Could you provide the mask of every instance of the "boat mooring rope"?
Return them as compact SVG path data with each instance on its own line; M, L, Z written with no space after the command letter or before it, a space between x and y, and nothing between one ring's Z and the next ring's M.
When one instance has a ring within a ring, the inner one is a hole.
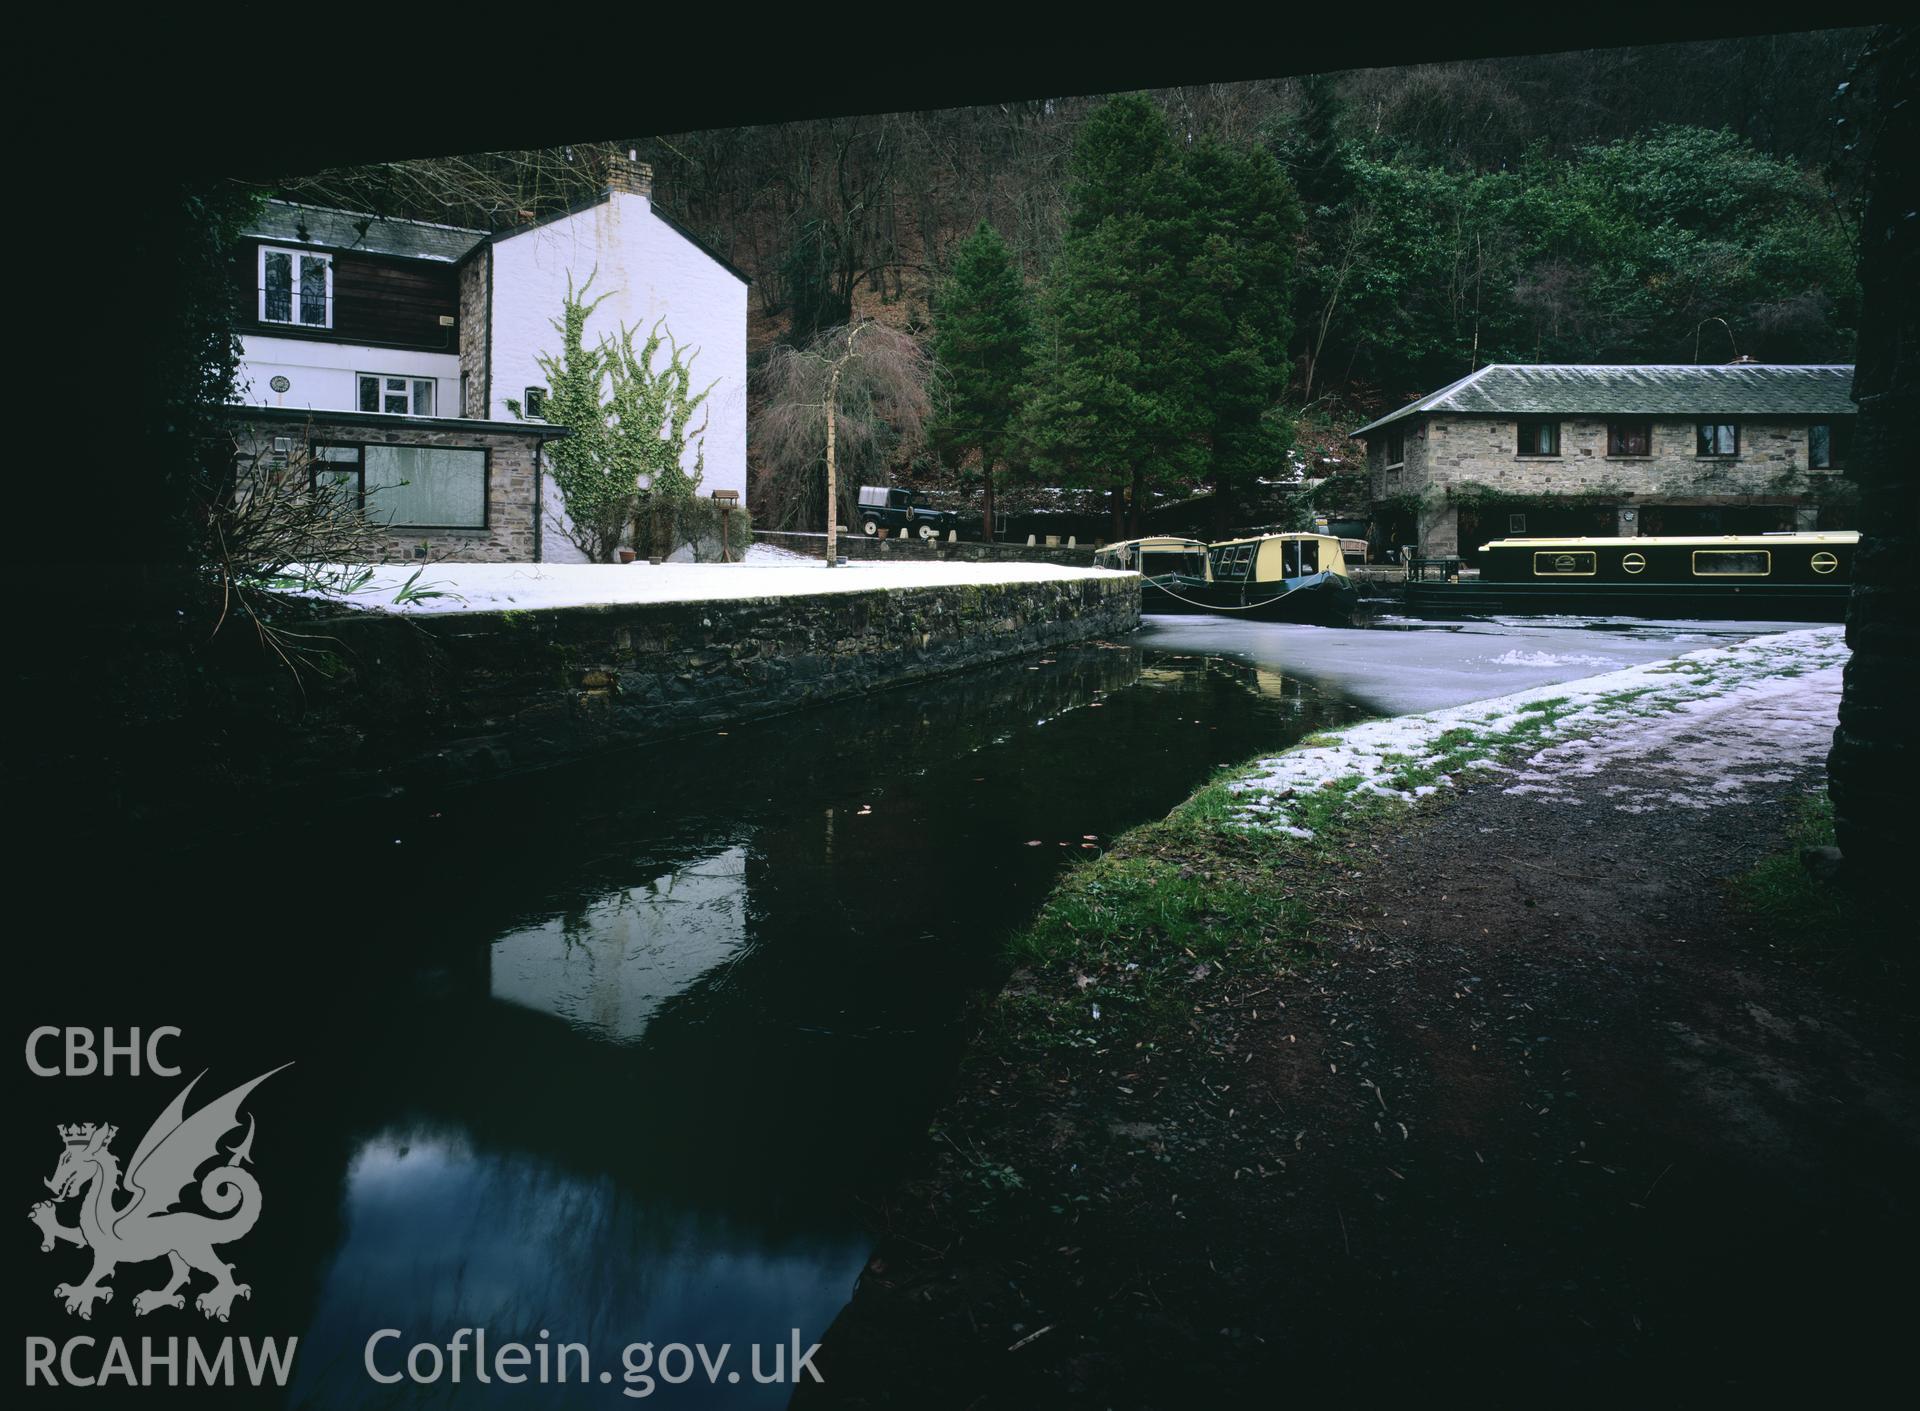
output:
M1229 612L1236 611L1249 611L1270 606L1300 591L1306 585L1302 584L1256 603L1233 606L1204 604L1183 596L1162 585L1154 584L1159 591L1176 600L1205 611ZM1328 578L1335 576L1324 571L1313 577Z

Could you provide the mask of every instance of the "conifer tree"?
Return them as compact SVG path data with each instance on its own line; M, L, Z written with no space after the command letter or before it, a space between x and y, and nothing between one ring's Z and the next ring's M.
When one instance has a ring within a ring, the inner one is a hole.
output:
M1233 519L1241 492L1261 478L1279 478L1292 445L1292 419L1280 407L1290 376L1291 278L1301 219L1299 204L1281 166L1265 150L1240 150L1210 139L1198 143L1183 158L1179 192L1192 227L1181 321L1184 342L1198 365L1191 384L1207 460L1203 478L1211 492L1214 530L1223 532Z
M984 221L959 248L952 273L935 299L935 352L947 393L946 408L935 431L936 442L952 449L978 453L983 490L984 540L991 542L995 533L995 467L1008 461L1016 449L1014 430L1022 387L1028 378L1032 319L1028 291L1005 243L993 226Z
M1193 223L1180 202L1177 158L1163 113L1148 97L1133 95L1112 100L1090 114L1077 139L1071 174L1068 228L1043 304L1041 345L1021 424L1036 464L1069 484L1108 492L1116 538L1137 529L1154 485L1189 481L1205 469L1194 383L1205 373L1178 320Z

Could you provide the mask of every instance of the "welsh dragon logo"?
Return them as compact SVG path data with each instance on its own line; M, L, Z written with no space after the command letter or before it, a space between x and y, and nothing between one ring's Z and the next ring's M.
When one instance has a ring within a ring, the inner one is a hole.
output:
M111 1303L114 1291L105 1285L121 1263L139 1264L166 1257L170 1274L165 1286L136 1293L132 1303L137 1316L165 1307L184 1308L182 1289L197 1271L212 1277L214 1284L195 1298L195 1307L208 1317L227 1321L235 1297L251 1297L250 1285L233 1281L233 1266L220 1259L213 1247L238 1241L255 1226L261 1207L261 1192L253 1175L241 1167L250 1160L255 1127L248 1116L246 1137L227 1152L217 1144L240 1124L240 1106L255 1087L281 1069L272 1070L185 1114L185 1104L199 1077L182 1090L142 1137L123 1175L110 1147L118 1128L88 1124L56 1128L64 1148L52 1177L45 1181L54 1199L33 1205L28 1217L41 1231L43 1253L61 1242L90 1247L93 1267L82 1284L59 1283L53 1292L68 1312L90 1320L95 1302ZM201 1167L218 1158L221 1162L199 1179L199 1200L213 1215L175 1208ZM78 1226L59 1224L56 1205L73 1197L79 1201ZM121 1186L128 1198L115 1203Z

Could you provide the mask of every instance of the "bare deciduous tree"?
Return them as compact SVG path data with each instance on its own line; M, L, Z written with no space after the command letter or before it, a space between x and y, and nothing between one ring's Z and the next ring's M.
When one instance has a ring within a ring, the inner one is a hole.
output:
M299 681L304 670L320 669L326 639L273 621L273 595L290 592L344 603L369 592L387 532L379 506L364 504L358 480L338 475L329 463L315 459L310 426L305 436L278 438L249 429L233 438L234 477L200 508L219 605L212 636L233 620L243 621ZM443 596L442 591L421 583L418 569L391 600L397 603ZM286 449L274 450L275 439L288 443Z
M930 413L931 363L920 342L908 334L871 321L825 330L801 347L777 346L759 373L761 398L755 437L759 451L778 475L807 484L816 469L825 469L826 562L835 563L841 469L854 476L898 450L916 448L923 438Z

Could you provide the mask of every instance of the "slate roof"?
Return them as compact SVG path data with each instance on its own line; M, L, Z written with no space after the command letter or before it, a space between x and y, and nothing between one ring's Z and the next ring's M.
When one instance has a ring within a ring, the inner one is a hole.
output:
M283 243L456 263L487 237L484 231L271 200L243 234Z
M1632 365L1562 364L1558 365L1491 365L1350 433L1359 436L1411 415L1431 413L1474 415L1590 415L1812 417L1855 414L1857 408L1850 395L1855 369L1850 365Z

